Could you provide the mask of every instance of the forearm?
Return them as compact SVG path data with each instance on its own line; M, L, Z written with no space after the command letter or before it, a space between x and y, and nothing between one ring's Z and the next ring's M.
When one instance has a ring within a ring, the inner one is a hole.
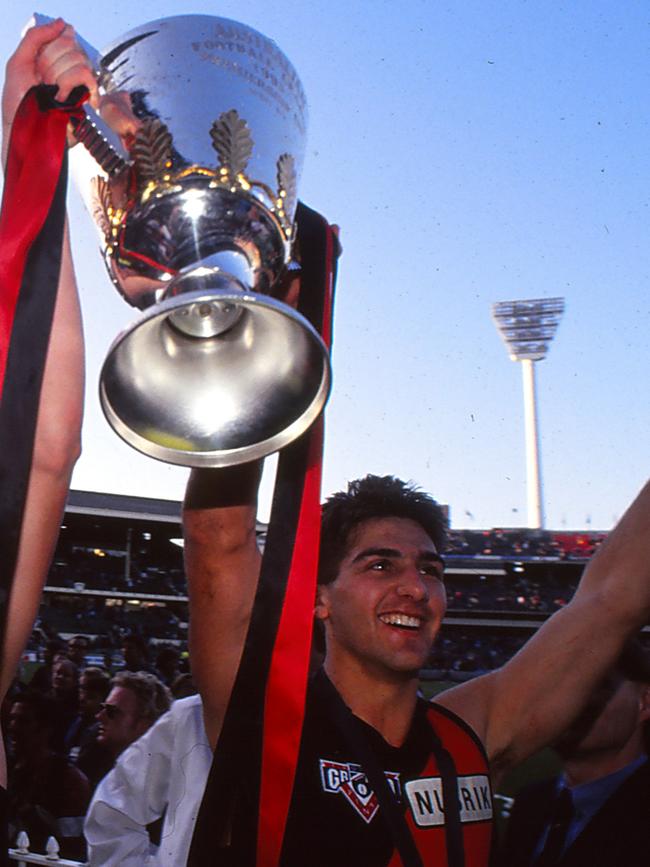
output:
M257 491L261 473L261 464L257 462L219 470L192 471L188 486L184 509L185 560L190 602L190 654L193 676L203 699L206 728L211 745L216 742L239 663L247 631L260 568L261 559L256 540Z
M587 602L592 596L595 604L603 606L607 611L612 627L623 632L631 632L645 625L650 619L650 481L643 488L586 567L575 596L576 601Z
M80 452L80 435L83 400L83 342L78 301L66 231L62 268L40 398L33 453L13 584L9 605L0 679L0 694L4 694L31 631L58 536L72 471Z
M59 283L42 385L32 465L32 472L50 478L55 482L63 481L65 488L81 450L81 429L84 394L84 347L81 314L71 252L68 228L66 223L63 242Z

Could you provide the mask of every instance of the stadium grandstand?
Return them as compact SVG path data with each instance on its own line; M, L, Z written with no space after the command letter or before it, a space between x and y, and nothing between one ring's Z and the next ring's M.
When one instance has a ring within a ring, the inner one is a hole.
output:
M56 551L33 636L25 656L26 668L41 660L44 644L51 638L85 634L90 641L88 660L114 667L120 665L123 636L134 632L151 645L172 644L185 652L187 635L187 596L183 565L179 501L71 490ZM430 670L460 677L495 668L509 658L547 616L570 601L586 562L606 535L596 531L562 532L520 529L451 530L446 558L449 607L443 638L439 640L430 660ZM258 524L258 539L263 546L266 526Z

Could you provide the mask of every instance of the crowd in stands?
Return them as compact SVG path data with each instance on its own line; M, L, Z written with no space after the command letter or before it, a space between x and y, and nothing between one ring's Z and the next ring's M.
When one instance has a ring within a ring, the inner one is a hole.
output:
M48 837L53 836L59 841L61 857L84 860L86 854L83 833L83 820L94 790L124 749L143 734L170 706L172 701L195 693L185 655L175 646L162 644L154 647L136 633L124 636L119 655L106 654L105 665L89 664L92 648L88 635L76 634L65 641L51 637L45 644L42 664L27 677L16 679L2 707L9 771L10 810L9 817L11 841L20 830L27 830L32 851L43 851Z
M494 576L475 575L467 576L456 576L449 570L446 581L449 611L463 611L472 610L505 614L512 612L530 613L535 612L547 614L559 609L569 602L575 591L581 571L572 571L567 574L557 574L558 570L549 570L543 577L530 577L516 573Z
M455 675L466 673L476 675L499 668L518 651L532 633L528 630L500 631L485 627L474 627L466 629L446 625L435 643L428 664L428 675L443 679L459 679Z
M586 559L590 558L607 534L600 532L563 532L540 530L523 529L461 530L453 530L449 531L447 556L492 557L522 559L533 558L550 558L563 560Z

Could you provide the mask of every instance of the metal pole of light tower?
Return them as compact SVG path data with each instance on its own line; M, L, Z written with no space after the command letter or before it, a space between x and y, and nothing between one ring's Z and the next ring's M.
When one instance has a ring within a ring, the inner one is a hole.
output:
M545 357L564 310L564 298L550 298L495 303L492 308L492 316L508 350L511 360L521 362L522 370L524 401L527 483L528 526L537 529L543 528L545 523L543 502L539 428L537 406L535 363Z
M526 452L527 482L527 510L529 527L537 528L543 528L545 523L541 474L540 445L537 406L535 363L530 359L521 359L523 382Z

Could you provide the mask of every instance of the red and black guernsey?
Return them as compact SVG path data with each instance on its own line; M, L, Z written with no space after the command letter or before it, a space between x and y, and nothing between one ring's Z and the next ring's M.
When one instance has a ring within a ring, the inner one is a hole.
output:
M307 697L305 718L294 788L285 833L280 865L286 867L401 867L403 862L396 850L393 835L359 759L332 713L331 698L333 687L321 671L310 683ZM441 774L432 750L433 738L453 757L456 770L464 864L468 867L484 867L488 864L492 830L492 798L487 761L483 747L473 731L460 719L440 706L419 699L410 732L403 746L396 748L387 743L375 729L354 717L359 729L382 770L399 810L403 813L424 867L448 867L448 860ZM254 808L254 800L244 796L236 814L234 828L246 824L246 811Z
M427 706L426 715L429 726L436 734L447 753L454 758L456 774L465 867L484 867L488 862L492 839L493 806L488 763L483 745L469 726L452 712L434 703ZM445 865L449 863L445 830L445 816L442 792L442 772L434 755L430 755L426 765L418 779L405 783L406 816L408 825L425 865ZM401 867L401 860L396 853L390 861L390 867Z

